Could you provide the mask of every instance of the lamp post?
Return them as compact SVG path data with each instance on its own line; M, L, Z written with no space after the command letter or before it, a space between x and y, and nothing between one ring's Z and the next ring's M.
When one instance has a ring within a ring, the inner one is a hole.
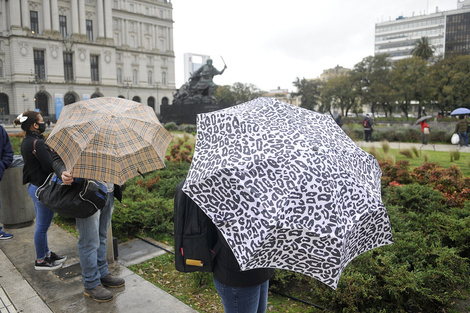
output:
M125 84L125 85L127 89L127 98L129 101L129 88L133 87L132 86L129 82L131 81L129 77L126 77L125 82L124 80Z
M158 89L158 88L160 84L160 82L155 82L154 86L155 84L156 94L156 105L159 105Z

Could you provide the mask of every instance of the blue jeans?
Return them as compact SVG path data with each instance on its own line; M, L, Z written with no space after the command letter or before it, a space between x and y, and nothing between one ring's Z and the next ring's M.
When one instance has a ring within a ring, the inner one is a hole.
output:
M28 189L28 194L32 199L34 204L36 216L36 223L34 237L34 241L36 252L36 258L39 260L43 260L50 251L48 246L47 233L49 227L50 227L52 220L54 216L54 211L44 206L37 198L35 194L38 187L32 184L29 184Z
M233 287L227 286L221 283L214 277L213 279L218 293L221 298L224 307L225 313L265 313L267 308L268 291L269 285L269 280L268 280L261 284L253 287Z
M468 133L466 132L460 132L459 135L459 146L463 146L463 143L465 143L465 146L468 147L469 142Z
M112 216L114 200L113 192L109 192L107 201L104 208L100 210L93 215L87 218L77 218L76 223L79 234L78 249L83 282L86 289L91 289L101 284L100 280L109 274L108 265L106 258L107 252L107 234L110 224Z

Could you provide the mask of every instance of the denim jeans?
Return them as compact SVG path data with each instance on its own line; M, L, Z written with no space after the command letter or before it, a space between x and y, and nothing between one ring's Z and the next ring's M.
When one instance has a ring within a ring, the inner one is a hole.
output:
M106 258L107 252L107 234L110 224L112 216L114 200L113 192L109 192L107 201L104 208L100 210L93 215L87 218L77 218L76 223L79 234L78 249L83 282L86 289L90 289L102 284L100 280L109 274L108 265Z
M32 184L29 184L28 189L28 194L32 199L34 204L36 216L36 223L34 237L34 241L36 252L36 258L39 260L43 260L50 251L48 245L47 232L51 224L52 220L54 216L54 211L44 206L37 198L35 194L38 187Z
M467 148L469 143L468 133L466 132L460 132L459 135L459 146L463 146L464 143Z
M269 280L268 280L261 284L253 287L233 287L227 286L221 283L214 277L213 279L218 293L221 298L224 307L225 313L265 313L267 308L268 291L269 285Z

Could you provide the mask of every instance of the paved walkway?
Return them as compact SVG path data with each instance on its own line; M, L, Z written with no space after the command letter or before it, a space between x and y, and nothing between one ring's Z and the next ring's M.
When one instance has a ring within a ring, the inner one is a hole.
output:
M53 251L68 257L62 268L55 271L38 271L34 270L35 253L33 239L35 224L27 227L14 229L6 229L6 231L14 234L14 238L9 240L0 240L0 312L49 313L108 312L112 313L123 312L134 312L138 313L155 312L170 313L168 312L197 313L193 309L134 273L118 262L109 267L113 274L124 278L126 282L126 287L111 289L114 294L114 299L106 303L99 303L83 295L83 287L78 257L77 238L56 225L51 226L48 233L49 245Z

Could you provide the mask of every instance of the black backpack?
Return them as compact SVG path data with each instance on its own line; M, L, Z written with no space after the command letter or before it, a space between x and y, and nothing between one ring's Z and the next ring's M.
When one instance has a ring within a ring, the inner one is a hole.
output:
M201 210L197 204L182 191L184 181L177 186L175 194L174 205L175 265L176 270L182 272L212 272L214 265L214 259L221 245L218 239L217 231L216 227L207 215Z

